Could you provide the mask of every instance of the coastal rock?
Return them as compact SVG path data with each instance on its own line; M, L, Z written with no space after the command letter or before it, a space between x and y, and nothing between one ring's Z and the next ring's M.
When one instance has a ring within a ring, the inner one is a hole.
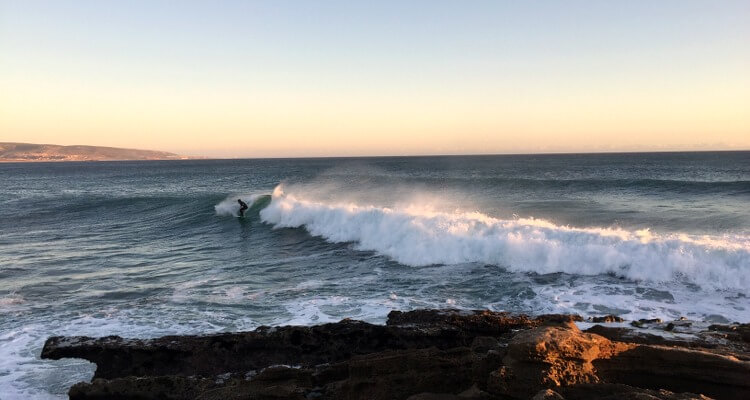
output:
M712 398L703 395L686 392L682 393L675 393L664 389L654 390L645 389L621 384L611 384L601 383L599 384L583 384L564 388L563 392L566 400L587 400L591 399L604 400L708 400Z
M624 319L618 316L614 315L608 315L604 316L594 317L590 318L591 322L596 323L605 323L624 322Z
M640 319L637 321L632 321L630 325L636 327L640 328L649 326L650 325L659 324L663 323L661 319L655 318L657 319Z
M541 390L530 400L565 400L561 395L554 391L550 389L543 389L545 390Z
M586 330L586 332L596 334L607 338L614 341L627 342L640 344L657 345L674 345L678 346L682 345L686 346L690 344L682 340L671 339L651 333L632 330L634 329L623 327L608 327L600 325L596 325Z
M719 325L713 325L709 326L709 331L721 332L725 334L725 338L735 341L742 341L750 343L750 322L745 324Z
M509 342L507 354L503 361L505 371L490 378L501 380L493 385L497 394L509 394L518 398L527 398L543 389L587 383L601 382L592 363L596 359L608 358L635 347L637 345L610 341L602 336L581 332L575 325L567 327L542 327L519 333Z
M750 362L739 360L735 357L701 350L668 346L638 345L611 358L596 360L593 363L602 379L608 382L616 382L651 389L665 389L675 392L688 392L705 394L715 398L730 399L750 398Z
M402 351L390 351L356 357L347 363L347 374L345 379L328 385L325 397L335 399L404 399L412 395L425 392L430 392L451 394L469 388L475 380L475 375L481 375L483 371L474 371L477 356L465 347L446 350L433 348Z
M406 312L396 311L389 312L386 325L393 326L428 328L441 327L453 327L467 333L479 335L492 335L497 336L522 329L528 329L542 325L565 324L583 320L581 316L565 314L545 314L533 318L523 314L514 314L506 312L495 312L487 310L475 310L471 311L461 310L415 310Z
M594 327L583 333L573 322L582 320L580 316L548 315L535 317L487 311L421 310L391 313L385 326L350 320L310 327L261 327L254 331L201 336L171 336L146 340L120 338L52 337L45 344L41 357L56 359L67 357L83 358L98 364L93 382L75 384L69 393L71 399L372 399L449 400L472 399L707 399L750 399L750 365L747 341L727 341L706 348L714 336L697 336L693 343L663 340L655 345L642 329ZM715 327L705 335L734 334L737 329Z
M350 320L310 327L287 326L283 327L260 327L256 331L198 336L167 336L150 340L127 339L116 336L99 338L83 337L50 337L42 349L42 358L52 359L69 358L82 358L98 364L94 378L113 378L126 376L189 375L209 376L228 372L232 373L259 369L271 365L314 365L345 360L354 356L390 350L435 347L443 349L470 346L486 327L472 325L476 316L434 311L434 315L451 319L449 323L436 318L434 323L421 326L403 326L401 322L391 321L385 326ZM492 327L492 332L500 333L535 326L540 323L525 316L508 318L504 314L493 317L484 315L481 320Z

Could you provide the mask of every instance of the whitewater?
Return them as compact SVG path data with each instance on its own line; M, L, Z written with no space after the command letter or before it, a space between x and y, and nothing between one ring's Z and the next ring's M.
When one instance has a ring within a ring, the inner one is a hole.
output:
M556 225L548 221L533 218L497 219L478 212L446 213L416 204L393 208L347 203L322 203L285 193L281 185L274 189L270 205L260 211L261 219L277 228L304 228L311 234L335 242L354 242L358 249L377 252L405 265L418 266L445 264L478 263L498 265L511 271L544 274L560 272L587 275L610 274L637 281L665 282L682 281L709 289L747 289L750 285L750 238L736 235L717 237L680 234L654 235L647 229L632 231L608 228L578 228Z

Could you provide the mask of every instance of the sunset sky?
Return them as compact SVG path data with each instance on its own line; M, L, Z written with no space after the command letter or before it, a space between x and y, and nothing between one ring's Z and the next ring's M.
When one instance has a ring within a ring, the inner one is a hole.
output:
M0 141L65 144L82 144L164 150L182 154L222 157L314 156L750 149L750 1L357 1L16 1L0 0Z

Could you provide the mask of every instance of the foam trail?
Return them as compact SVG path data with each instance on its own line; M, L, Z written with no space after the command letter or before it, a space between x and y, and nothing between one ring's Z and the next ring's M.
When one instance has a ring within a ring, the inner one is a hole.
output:
M607 228L572 228L537 219L496 219L480 213L453 213L437 212L415 206L393 208L354 204L335 204L308 200L286 193L279 186L274 191L271 204L260 212L262 220L277 227L303 227L313 234L334 242L356 242L359 249L379 252L405 265L422 266L437 264L482 263L502 266L514 271L545 273L561 272L584 275L611 274L630 279L658 282L680 281L714 289L750 289L750 238L742 236L691 236L679 234L657 235L645 230L635 231Z

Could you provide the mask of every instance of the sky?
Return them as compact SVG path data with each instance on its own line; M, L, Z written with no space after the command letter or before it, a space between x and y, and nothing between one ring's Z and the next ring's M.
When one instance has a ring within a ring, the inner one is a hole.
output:
M276 157L640 151L750 149L750 1L415 1L158 1L20 1L0 0L0 142L81 144L150 149L210 157Z

